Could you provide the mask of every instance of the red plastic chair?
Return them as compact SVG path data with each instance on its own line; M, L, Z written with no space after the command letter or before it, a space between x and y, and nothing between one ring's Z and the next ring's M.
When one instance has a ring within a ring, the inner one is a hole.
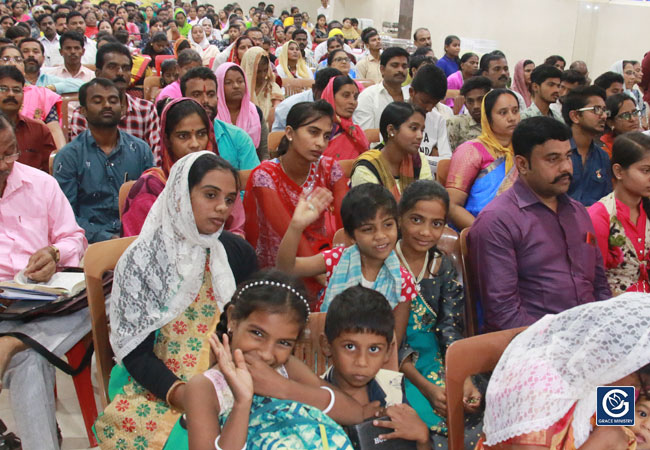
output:
M77 375L73 377L73 381L90 445L90 447L95 447L98 445L93 432L92 427L98 415L91 378L91 364L89 363L83 371ZM65 354L69 364L73 367L78 367L86 353L87 347L91 342L92 335L90 332L86 337L82 339Z
M175 59L175 55L157 55L155 58L155 63L156 71L158 76L161 76L161 65L164 60L171 59Z

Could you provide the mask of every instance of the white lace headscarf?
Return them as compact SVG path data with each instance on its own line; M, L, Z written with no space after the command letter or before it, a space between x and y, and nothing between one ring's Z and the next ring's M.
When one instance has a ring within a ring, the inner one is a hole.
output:
M556 315L547 315L514 338L500 359L488 385L484 418L484 429L487 445L492 445L520 435L549 428L563 417L575 403L573 424L576 449L586 441L591 431L590 420L596 410L596 387L617 381L635 372L650 362L650 294L629 293L607 301L585 304Z
M109 311L111 328L110 341L119 362L138 346L152 332L162 327L181 314L195 299L202 285L206 256L206 248L210 250L210 267L214 292L220 309L229 301L236 288L234 276L230 268L224 247L219 238L222 230L210 235L202 235L198 231L193 214L188 179L190 168L201 155L214 154L208 150L189 154L176 162L172 167L166 186L153 205L145 221L139 236L127 249L119 260L115 269L112 298Z

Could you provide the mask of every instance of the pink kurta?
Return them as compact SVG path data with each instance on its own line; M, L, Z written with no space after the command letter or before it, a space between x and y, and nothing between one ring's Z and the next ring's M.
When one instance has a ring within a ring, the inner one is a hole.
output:
M77 266L85 251L87 244L83 229L77 225L73 211L66 197L53 177L37 169L16 162L7 180L7 184L0 200L0 264L0 280L12 279L16 273L25 268L32 254L39 250L52 244L60 250L60 266Z

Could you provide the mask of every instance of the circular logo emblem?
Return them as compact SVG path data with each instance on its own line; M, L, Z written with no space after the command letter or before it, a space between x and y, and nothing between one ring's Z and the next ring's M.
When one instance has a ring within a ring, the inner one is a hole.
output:
M628 395L626 392L620 389L612 389L603 396L602 403L603 410L612 418L618 418L622 417L628 413L630 407L627 399Z

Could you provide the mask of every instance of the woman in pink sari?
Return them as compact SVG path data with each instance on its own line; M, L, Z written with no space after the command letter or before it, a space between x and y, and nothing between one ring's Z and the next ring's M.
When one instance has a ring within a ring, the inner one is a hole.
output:
M514 77L512 86L512 90L518 92L524 99L527 108L530 106L532 102L530 86L531 86L530 75L535 67L535 63L532 60L527 59L521 60L516 64L514 71Z
M447 93L447 97L444 103L448 106L454 109L454 114L462 114L465 108L464 104L460 105L456 108L454 99L460 96L460 90L466 80L476 75L478 70L479 60L478 56L475 53L467 52L460 59L460 70L448 76L447 79L448 88Z
M122 236L133 236L139 234L149 211L165 186L172 166L177 160L190 153L207 149L218 155L218 149L215 141L214 130L203 107L197 102L188 98L182 98L169 102L163 111L161 119L161 141L162 167L154 167L144 172L132 187L126 200L122 220ZM243 236L244 212L240 196L238 196L231 214L225 225L225 229L236 234Z

